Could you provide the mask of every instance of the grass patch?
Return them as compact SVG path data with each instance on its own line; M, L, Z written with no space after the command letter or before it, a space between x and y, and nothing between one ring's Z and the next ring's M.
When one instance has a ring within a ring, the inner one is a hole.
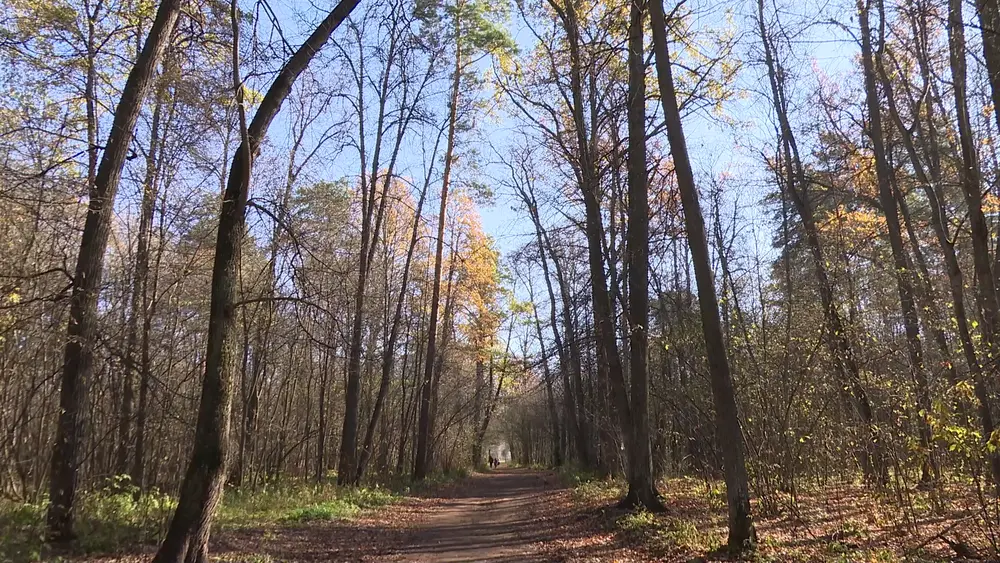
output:
M595 479L581 482L573 488L573 496L575 500L590 504L601 504L615 501L623 497L625 493L625 487L624 482L616 479Z
M383 487L340 489L332 483L317 483L301 480L268 483L256 491L227 491L215 517L215 529L220 530L323 520L350 519L365 510L383 507L398 501L401 495ZM139 496L126 479L118 479L105 489L87 492L80 496L76 509L76 530L78 537L72 551L79 554L121 552L142 545L154 545L163 539L176 506L176 498L154 490ZM44 500L38 503L17 503L0 500L0 562L14 562L50 560L45 543L45 520L46 504Z
M572 496L575 501L586 504L606 504L616 502L625 496L626 484L620 477L610 477L591 471L572 466L563 466L556 469L556 473L560 481L566 486L572 489Z
M616 522L617 526L624 532L634 534L644 534L654 530L658 529L660 525L657 521L655 515L645 510L637 510L637 511L629 513L619 518Z
M572 487L591 481L601 480L601 478L596 472L573 465L563 465L554 469L559 480L566 485Z
M163 536L176 505L176 500L155 490L136 498L134 489L125 484L113 490L87 492L79 497L77 508L76 530L78 537L75 548L79 552L90 553L115 551L121 547L157 543ZM38 561L46 559L45 532L45 520L46 504L0 502L0 561Z
M328 520L347 519L356 515L364 509L376 508L388 505L396 501L398 496L384 489L376 488L372 489L361 488L338 491L336 497L331 500L293 509L280 520L285 521L298 522L318 520Z
M337 498L336 500L294 509L289 514L283 518L284 521L299 522L303 522L321 520L328 520L347 519L357 514L361 510L358 506L346 501Z
M236 491L228 492L217 516L217 521L222 528L243 528L278 522L294 522L316 520L329 520L350 518L363 510L381 507L398 501L400 495L382 487L347 489L342 489L331 483L316 483L301 481L287 481L279 483L272 483L256 491Z
M719 550L724 545L724 537L710 531L700 531L695 524L689 521L678 519L669 519L653 538L661 549L668 550L678 549L699 552L711 552Z
M433 491L467 478L470 474L470 470L466 468L458 468L445 472L438 472L430 474L421 481L413 481L409 475L398 475L385 482L381 490L390 491L394 494L403 495L418 495L429 491Z
M989 553L983 520L970 517L978 506L968 487L960 484L947 484L932 492L941 499L936 503L924 500L931 494L918 489L906 491L912 502L900 503L893 495L878 495L853 482L826 485L799 486L793 504L773 513L754 515L760 544L749 560L759 563L845 563L849 562L898 563L903 561L942 562L956 559L953 550L942 541L933 539L941 530L953 525L952 535L959 536L982 553ZM572 497L575 502L590 509L600 508L607 525L625 544L648 552L651 559L682 560L715 560L716 554L721 554L728 535L724 484L718 481L687 477L666 479L657 483L668 511L664 514L652 514L646 511L624 512L616 508L607 509L625 494L625 484L619 480L597 478L582 472L563 471L563 481L572 486Z
M0 502L0 561L35 561L40 560L44 537L43 527L45 510L44 506L35 504L23 503Z
M697 552L710 552L722 547L722 538L713 533L700 531L695 524L690 521L659 516L645 510L637 510L619 517L615 523L618 530L632 540L641 542L655 552L674 552L678 551Z

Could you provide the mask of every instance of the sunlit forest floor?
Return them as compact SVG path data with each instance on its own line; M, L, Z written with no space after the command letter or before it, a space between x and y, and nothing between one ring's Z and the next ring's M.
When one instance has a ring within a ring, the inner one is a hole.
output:
M253 493L228 494L212 537L212 561L266 563L282 561L574 561L662 561L691 563L727 559L720 549L726 538L725 496L721 483L691 478L670 479L659 483L667 511L661 514L625 511L614 506L624 491L620 481L592 478L571 472L503 468L492 472L436 479L417 490L400 483L394 487L340 490L333 486L287 483L265 487ZM788 494L756 502L759 551L751 560L781 562L847 562L956 561L957 553L949 541L986 551L990 531L981 525L980 506L968 485L950 484L932 491L891 486L878 493L855 483L802 489L794 499ZM75 553L56 554L45 551L41 541L43 513L40 506L0 504L0 561L58 560L120 563L149 560L173 503L166 496L136 503L127 490L90 497L81 512L80 540Z
M761 543L753 560L780 562L925 562L962 560L948 541L978 551L976 560L988 551L990 531L981 525L980 504L969 493L971 485L948 485L933 491L889 486L884 492L877 493L857 483L812 488L799 492L792 503L791 495L777 496L768 514L757 500L756 528ZM727 539L725 492L721 483L688 478L665 480L659 484L667 510L664 514L628 513L609 507L625 493L621 482L602 480L583 481L574 488L573 496L577 503L607 512L610 525L618 535L625 537L624 544L641 547L649 560L687 562L726 560L719 552Z

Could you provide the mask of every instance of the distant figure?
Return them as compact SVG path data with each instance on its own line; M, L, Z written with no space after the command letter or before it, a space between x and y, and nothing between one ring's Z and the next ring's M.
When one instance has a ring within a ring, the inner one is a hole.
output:
M494 468L494 467L495 460L491 453L488 454L489 458L488 461L491 469Z

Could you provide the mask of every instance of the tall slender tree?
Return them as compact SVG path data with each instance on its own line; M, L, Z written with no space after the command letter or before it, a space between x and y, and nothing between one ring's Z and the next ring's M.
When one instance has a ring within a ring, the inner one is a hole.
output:
M651 452L649 416L648 346L649 298L649 216L646 141L646 114L644 27L645 3L634 0L630 8L628 51L628 203L628 227L627 240L629 351L631 428L627 430L630 434L628 471L629 491L626 498L626 504L638 504L650 509L663 509L654 482Z
M249 191L252 160L259 150L269 127L299 77L337 28L357 5L358 0L341 0L283 66L263 98L251 122L241 128L245 133L232 163L221 209L212 275L211 304L205 368L192 456L181 488L180 497L166 536L154 559L154 563L202 563L208 561L208 542L212 518L222 495L228 458L233 375L235 371L235 308L241 244L245 226L245 213ZM238 17L234 0L233 12L234 38L234 79L238 104L242 106L243 86L238 77Z
M722 331L704 221L687 148L675 89L667 40L666 18L661 0L649 0L654 53L660 93L667 133L684 214L684 222L694 268L710 375L713 400L715 407L717 437L722 450L729 516L729 549L739 552L756 549L757 538L751 512L749 488L742 435L733 381Z
M62 372L60 395L60 410L52 456L47 521L51 539L58 542L68 542L74 538L73 521L80 456L83 445L84 414L86 410L93 369L98 315L97 307L114 205L123 167L134 135L134 129L161 57L166 48L180 13L182 0L162 0L146 40L129 74L116 110L107 142L91 188L85 224L72 285L69 320Z
M883 137L881 111L869 20L870 6L869 0L858 0L857 4L861 33L862 62L868 114L868 133L874 154L879 200L886 223L893 261L897 290L901 307L911 374L916 384L918 411L926 413L922 416L918 415L918 425L925 461L922 465L922 480L928 482L936 478L937 470L931 450L931 429L926 417L932 412L926 372L913 284L913 270L909 256L904 246L896 196L893 186L892 171L887 160L885 141ZM880 9L881 14L884 20L884 9ZM883 0L877 0L881 8Z

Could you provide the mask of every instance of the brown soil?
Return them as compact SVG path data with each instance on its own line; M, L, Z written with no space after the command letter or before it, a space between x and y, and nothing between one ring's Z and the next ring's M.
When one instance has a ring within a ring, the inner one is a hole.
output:
M637 561L644 559L620 545L612 532L607 531L606 517L572 503L569 492L551 472L502 469L472 476L427 496L414 498L364 518L345 522L321 522L291 527L230 531L214 542L212 553L225 561L394 561L457 563L462 562Z

